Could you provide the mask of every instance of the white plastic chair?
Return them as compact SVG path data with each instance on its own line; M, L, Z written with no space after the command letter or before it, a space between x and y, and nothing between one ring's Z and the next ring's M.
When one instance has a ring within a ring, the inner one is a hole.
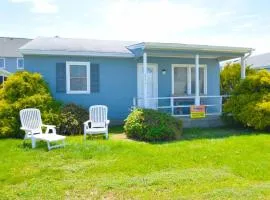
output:
M65 145L64 141L66 137L61 135L56 134L56 130L54 125L46 125L42 124L42 122L40 110L34 108L30 108L28 109L24 109L20 111L20 118L22 126L21 129L25 131L25 135L24 139L31 139L32 141L32 148L36 148L36 140L42 140L47 142L48 150L50 150L53 148L61 147ZM62 141L62 144L54 145L53 146L49 143L53 142L57 142L58 141ZM42 127L46 127L46 129L45 133L42 132Z
M86 139L86 135L88 134L92 135L93 134L97 134L104 133L107 140L108 138L108 126L110 122L107 118L108 110L107 106L101 105L94 105L89 108L89 120L85 122L84 123L84 139ZM90 122L90 127L89 125Z

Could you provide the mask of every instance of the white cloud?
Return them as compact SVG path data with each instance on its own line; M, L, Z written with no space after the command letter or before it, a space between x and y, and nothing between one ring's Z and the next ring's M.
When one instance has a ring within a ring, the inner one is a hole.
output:
M190 4L175 3L166 0L150 1L133 1L123 0L107 4L104 14L105 14L105 26L110 30L110 35L117 36L128 39L133 38L151 40L157 40L168 35L209 26L214 22L212 19L211 14L204 8L200 8Z
M31 12L36 13L46 14L51 13L57 13L58 11L58 7L49 0L10 0L11 2L16 3L30 3L32 5Z

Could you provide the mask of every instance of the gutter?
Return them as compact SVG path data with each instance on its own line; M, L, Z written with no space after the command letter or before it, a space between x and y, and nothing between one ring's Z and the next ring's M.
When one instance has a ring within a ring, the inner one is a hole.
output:
M109 57L126 58L130 58L134 57L134 55L130 53L106 52L99 52L81 51L74 51L56 50L43 50L25 49L19 49L19 52L24 55L45 55L64 56L82 56L105 57Z

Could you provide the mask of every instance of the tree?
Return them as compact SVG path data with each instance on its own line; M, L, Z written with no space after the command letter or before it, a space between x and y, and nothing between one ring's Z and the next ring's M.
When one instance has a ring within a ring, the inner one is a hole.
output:
M10 76L4 84L0 86L0 137L22 137L23 133L20 129L20 125L19 110L26 108L36 108L40 109L42 114L42 118L45 123L55 123L59 119L58 114L60 111L60 103L55 101L52 97L50 93L49 89L46 83L40 74L23 71L24 72L18 72Z
M241 79L241 65L238 63L227 63L223 69L220 74L220 82L221 94L226 95L227 95L231 94L235 87L240 83ZM246 72L247 76L256 72L255 70L250 68L251 67L247 67L246 70Z

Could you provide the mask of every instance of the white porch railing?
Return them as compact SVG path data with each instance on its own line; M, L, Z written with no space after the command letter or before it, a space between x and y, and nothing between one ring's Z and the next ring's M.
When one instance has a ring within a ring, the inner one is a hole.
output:
M146 98L146 102L147 108L150 108L160 110L160 111L169 113L173 116L180 117L189 117L190 115L190 107L191 105L195 105L195 96L174 96L170 97L164 97L150 98ZM206 108L206 114L207 116L212 115L221 115L222 113L222 106L224 102L228 96L200 96L200 105L204 105ZM133 98L133 107L135 108L140 107L144 107L144 98Z

